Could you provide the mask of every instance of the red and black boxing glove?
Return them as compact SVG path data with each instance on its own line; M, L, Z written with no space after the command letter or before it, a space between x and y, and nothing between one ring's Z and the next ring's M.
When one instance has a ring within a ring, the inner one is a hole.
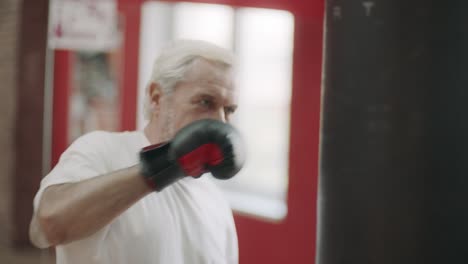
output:
M239 133L233 126L216 120L204 119L192 123L181 129L170 142L146 147L140 152L141 174L146 178L148 183L157 191L159 191L181 178L187 176L198 178L204 173L211 172L213 176L219 179L229 179L239 172L243 165L245 158L243 142Z

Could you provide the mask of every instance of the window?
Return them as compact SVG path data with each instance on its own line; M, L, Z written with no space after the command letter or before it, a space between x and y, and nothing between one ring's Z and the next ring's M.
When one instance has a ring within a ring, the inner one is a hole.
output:
M232 50L233 40L233 25L234 11L231 7L224 5L205 4L193 3L179 3L174 5L174 26L173 33L174 39L184 38L187 39L200 39L209 41L218 45ZM213 21L217 21L214 24Z
M228 181L217 181L224 191L234 210L244 213L276 220L284 218L287 212L286 199L288 180L289 134L294 19L292 14L286 11L254 8L235 8L224 5L204 4L180 2L178 3L148 2L143 5L142 20L140 63L140 106L143 105L143 94L151 72L152 62L157 55L157 50L161 45L172 39L187 38L206 40L235 51L238 59L237 82L239 93L239 108L233 121L245 137L248 149L248 158L245 167L236 177ZM139 114L139 128L144 125L141 110Z

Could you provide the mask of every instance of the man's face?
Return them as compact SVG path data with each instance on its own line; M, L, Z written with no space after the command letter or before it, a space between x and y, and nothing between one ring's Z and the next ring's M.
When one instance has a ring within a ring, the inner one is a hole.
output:
M163 141L171 139L179 129L195 121L206 118L219 120L225 122L229 122L231 116L237 108L235 101L235 92L233 84L233 78L231 70L223 68L213 63L200 59L195 61L191 68L186 74L185 78L175 86L172 93L168 94L163 94L161 97L158 116L160 126L160 131Z

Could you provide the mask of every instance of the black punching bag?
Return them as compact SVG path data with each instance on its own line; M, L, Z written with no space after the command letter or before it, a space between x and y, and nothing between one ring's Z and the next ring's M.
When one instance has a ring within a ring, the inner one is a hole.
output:
M468 12L468 1L410 0L327 0L326 5L325 50L318 210L317 264L422 264L432 263L443 264L468 263Z

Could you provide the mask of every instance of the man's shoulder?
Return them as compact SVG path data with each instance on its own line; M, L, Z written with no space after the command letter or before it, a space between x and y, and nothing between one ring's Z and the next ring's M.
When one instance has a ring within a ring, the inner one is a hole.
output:
M138 150L142 135L135 131L116 132L104 131L99 130L87 133L77 138L62 154L60 160L65 161L74 162L76 161L88 164L99 164L108 170L115 169L114 166L128 166L128 164L135 162L134 159L135 154Z
M85 154L96 153L106 153L118 151L120 147L125 147L135 145L139 138L138 131L113 132L107 131L98 130L89 132L79 137L69 146L64 154L68 152L76 152Z
M72 145L81 144L102 144L108 142L116 141L120 142L123 140L129 140L133 137L135 137L138 132L139 131L133 131L115 132L99 130L95 130L87 133L77 138L72 144Z

